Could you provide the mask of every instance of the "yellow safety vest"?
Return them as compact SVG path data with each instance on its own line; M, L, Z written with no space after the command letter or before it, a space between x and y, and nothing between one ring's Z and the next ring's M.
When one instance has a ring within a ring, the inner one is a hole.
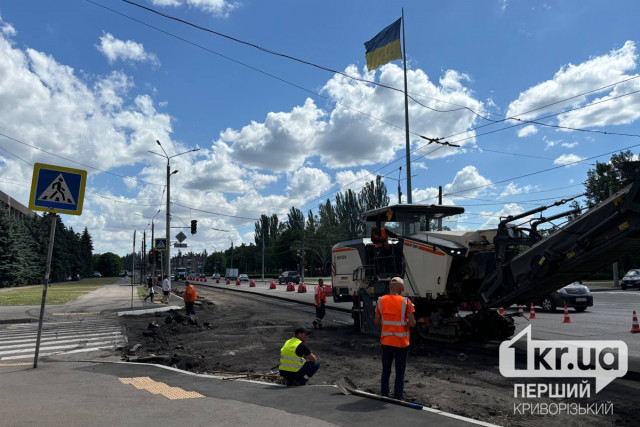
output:
M296 355L296 349L302 342L299 338L294 337L285 342L285 343L281 349L280 363L279 370L281 371L296 372L300 370L305 363L305 359L300 357Z

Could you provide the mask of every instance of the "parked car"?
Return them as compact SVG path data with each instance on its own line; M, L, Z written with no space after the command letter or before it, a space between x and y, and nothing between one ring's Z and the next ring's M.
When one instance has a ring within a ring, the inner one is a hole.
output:
M77 274L72 274L71 279L73 281L79 281L81 277L80 276L80 275L76 273Z
M248 282L249 280L249 278L247 274L240 274L238 278L241 282L245 282L244 281Z
M211 278L214 279L220 279L221 277L219 273L214 273Z
M574 282L535 301L533 305L540 306L544 311L553 312L559 307L571 307L580 312L584 311L589 307L593 306L593 297L588 287L584 286L579 282Z
M102 277L101 273L96 271L96 272L93 273L93 277L96 278Z
M299 284L300 280L300 276L298 272L296 271L285 271L279 276L278 281L279 279L279 284L285 284L291 282L296 283L294 284Z
M622 279L620 285L621 289L625 290L631 287L636 287L640 288L640 269L633 269L628 271Z
M201 278L206 278L206 274L202 273L200 273L198 277Z

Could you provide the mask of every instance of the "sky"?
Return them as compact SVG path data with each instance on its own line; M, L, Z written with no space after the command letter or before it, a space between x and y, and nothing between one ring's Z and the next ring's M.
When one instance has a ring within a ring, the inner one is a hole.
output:
M405 128L402 61L395 60L371 72L366 67L364 43L401 16L404 7L413 203L436 204L439 185L444 188L444 203L465 207L465 213L444 223L456 230L494 227L500 217L582 194L587 171L623 148L640 153L640 82L638 64L640 2L487 0L481 1L366 1L136 0L142 8L123 0L0 1L0 190L27 205L34 162L87 170L88 178L82 216L63 215L64 223L79 232L86 226L93 237L95 254L109 251L122 255L130 251L133 231L149 233L154 215L155 237L165 236L166 163L156 139L169 155L200 148L171 160L171 225L184 228L188 250L211 252L254 241L254 222L262 214L278 214L282 220L293 205L306 213L347 188L358 190L377 175L383 176L393 204L397 202L398 176L406 203ZM431 144L420 136L440 139L460 147ZM198 220L198 233L189 234L190 220ZM321 66L315 66L270 53L275 52Z

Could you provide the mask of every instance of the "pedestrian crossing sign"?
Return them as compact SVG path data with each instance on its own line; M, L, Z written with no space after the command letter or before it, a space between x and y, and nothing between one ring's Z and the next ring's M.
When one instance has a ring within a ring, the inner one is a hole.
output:
M33 171L32 184L29 202L29 209L34 210L61 214L80 215L82 210L87 171L52 165L36 163Z
M156 238L155 241L155 249L158 251L166 251L167 249L167 239L165 238Z

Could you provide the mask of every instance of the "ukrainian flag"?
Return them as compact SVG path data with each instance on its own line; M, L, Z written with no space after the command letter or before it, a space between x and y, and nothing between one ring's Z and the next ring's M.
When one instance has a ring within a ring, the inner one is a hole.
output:
M397 21L385 28L372 39L364 43L366 50L367 67L369 71L375 70L380 66L394 60L402 58L402 54L400 44L400 35L401 17Z

